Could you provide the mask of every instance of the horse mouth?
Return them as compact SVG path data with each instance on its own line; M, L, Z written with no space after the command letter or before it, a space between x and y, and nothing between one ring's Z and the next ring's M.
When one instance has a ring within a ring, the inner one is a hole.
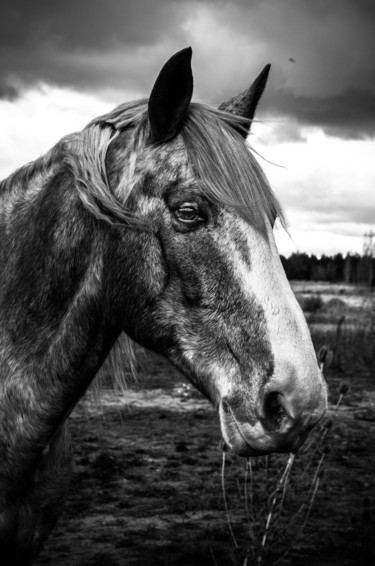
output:
M308 431L302 431L300 427L289 431L285 434L270 433L265 431L261 423L257 422L253 425L245 424L238 422L231 409L227 410L220 406L220 414L221 428L224 441L229 450L239 456L244 457L254 457L265 456L272 453L280 453L297 452L299 448L304 442L308 435Z
M221 403L219 411L222 434L225 444L231 452L243 457L255 457L269 454L273 450L268 447L259 448L258 443L255 446L251 439L246 436L240 424L235 417L231 409Z

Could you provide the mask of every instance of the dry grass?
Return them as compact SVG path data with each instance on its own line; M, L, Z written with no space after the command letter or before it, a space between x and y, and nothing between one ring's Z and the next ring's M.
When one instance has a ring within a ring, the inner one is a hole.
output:
M304 448L297 454L267 456L263 458L247 459L241 480L234 478L239 490L243 491L243 517L231 517L230 502L227 491L225 474L228 455L224 447L222 457L222 485L224 504L229 531L235 550L234 564L238 566L278 566L284 564L289 555L303 537L310 518L323 473L324 462L330 452L329 434L333 425L333 420L339 420L339 409L348 390L347 384L343 383L340 387L338 400L331 409L329 417L322 422ZM234 476L239 473L232 461L228 475L234 472ZM326 355L328 351L323 351L322 355Z
M297 299L305 313L316 349L318 350L322 344L327 344L333 352L332 369L350 375L362 370L374 370L375 366L375 294L370 288L350 286L332 286L310 283L292 285L295 289Z

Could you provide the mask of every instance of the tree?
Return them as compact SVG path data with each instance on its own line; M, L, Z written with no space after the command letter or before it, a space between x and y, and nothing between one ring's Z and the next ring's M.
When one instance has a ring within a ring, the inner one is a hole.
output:
M363 251L362 263L361 268L361 278L363 282L367 283L371 286L375 285L374 258L375 260L375 233L370 229L369 232L364 234Z

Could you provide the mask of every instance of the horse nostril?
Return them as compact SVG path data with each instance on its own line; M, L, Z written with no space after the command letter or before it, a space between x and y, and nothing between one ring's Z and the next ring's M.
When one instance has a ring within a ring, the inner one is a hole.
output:
M287 411L283 402L283 396L281 393L273 391L274 392L268 392L265 397L263 403L262 419L264 427L270 430L279 430L282 426L283 422L290 419L290 416Z

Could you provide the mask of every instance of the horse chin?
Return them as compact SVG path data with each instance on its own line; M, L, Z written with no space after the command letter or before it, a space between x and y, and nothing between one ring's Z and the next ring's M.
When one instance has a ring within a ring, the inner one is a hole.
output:
M251 437L243 431L240 423L238 423L232 414L226 412L220 405L220 418L222 434L225 444L229 450L239 456L246 457L264 456L275 451L275 447L269 445L270 439L264 437L263 429L258 430L258 428L255 424L254 431L254 436Z
M256 457L265 456L272 451L261 451L254 448L247 442L242 438L239 438L234 441L232 440L230 445L226 444L227 447L230 451L238 456L246 458L251 457Z

